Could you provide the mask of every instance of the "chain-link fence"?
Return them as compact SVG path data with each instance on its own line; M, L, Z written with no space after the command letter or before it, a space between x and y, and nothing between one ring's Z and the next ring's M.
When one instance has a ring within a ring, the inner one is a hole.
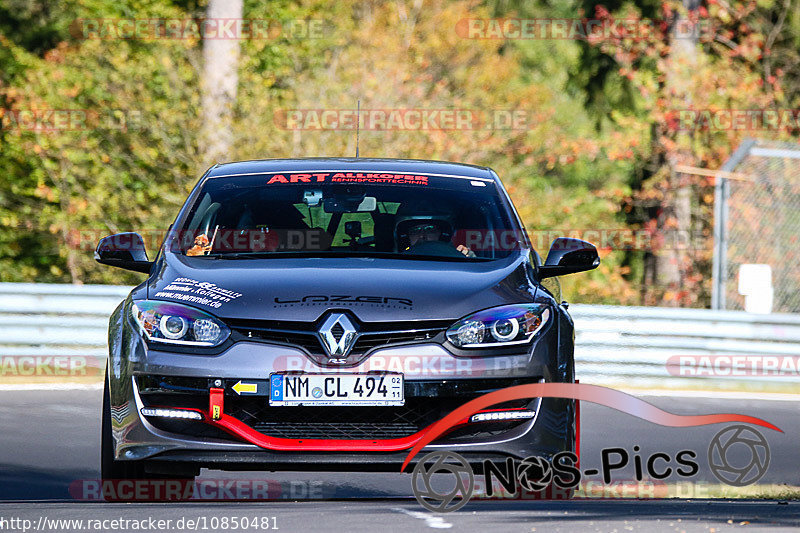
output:
M712 309L744 309L756 312L800 312L800 145L768 141L746 140L723 166L717 180L715 194L715 225L714 276Z

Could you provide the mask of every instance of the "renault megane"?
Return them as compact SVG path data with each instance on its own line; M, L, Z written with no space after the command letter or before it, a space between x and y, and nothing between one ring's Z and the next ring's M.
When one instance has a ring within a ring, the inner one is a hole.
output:
M202 176L173 223L154 261L148 261L140 235L130 232L104 238L95 250L98 262L149 275L115 310L109 323L109 357L102 416L102 478L131 479L161 476L192 478L201 468L271 470L396 470L428 427L462 404L488 392L530 382L574 382L573 323L551 277L593 269L600 263L593 245L574 239L555 239L544 264L531 246L521 222L497 174L489 168L442 162L382 159L299 159L252 161L215 165ZM575 402L567 399L527 398L491 407L466 419L425 448L452 448L471 461L542 456L575 450L577 435Z

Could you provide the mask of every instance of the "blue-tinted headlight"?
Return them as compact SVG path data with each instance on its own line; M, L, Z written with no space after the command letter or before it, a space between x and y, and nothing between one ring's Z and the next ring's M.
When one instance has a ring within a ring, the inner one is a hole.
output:
M447 330L446 335L449 341L458 348L479 348L507 346L528 343L545 324L550 317L551 312L548 306L541 304L514 304L484 310L461 319Z
M136 322L150 341L183 345L212 347L223 343L230 334L229 328L217 318L203 311L177 303L144 300L133 302L131 306L131 314Z

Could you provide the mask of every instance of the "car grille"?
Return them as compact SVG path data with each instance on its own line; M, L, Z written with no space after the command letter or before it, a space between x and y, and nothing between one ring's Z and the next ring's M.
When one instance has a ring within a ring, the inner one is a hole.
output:
M354 439L402 438L414 434L464 403L465 400L458 398L443 398L432 402L430 398L407 398L405 406L388 407L271 407L264 401L259 401L249 398L226 402L226 412L267 436L294 438Z
M401 438L417 432L417 427L410 424L397 423L387 424L363 423L341 423L337 424L327 423L291 423L265 422L253 424L253 428L262 433L274 437L301 439L358 439L362 440L373 439L390 439Z
M404 406L384 407L270 407L266 403L247 399L226 402L226 412L263 434L274 437L301 439L305 438L328 439L390 439L407 437L429 426L465 403L466 399L459 397L434 398L424 397L409 397ZM528 422L522 420L498 424L471 424L456 431L460 441L473 434L484 433L487 428L508 430ZM504 407L521 407L527 404L527 399L505 403Z
M393 346L427 342L444 342L444 331L453 323L449 321L396 322L366 323L361 324L354 344L347 357L347 364L354 366L375 350ZM238 339L286 345L301 349L318 363L324 365L328 364L328 356L325 352L317 334L318 324L306 322L239 320L226 320Z

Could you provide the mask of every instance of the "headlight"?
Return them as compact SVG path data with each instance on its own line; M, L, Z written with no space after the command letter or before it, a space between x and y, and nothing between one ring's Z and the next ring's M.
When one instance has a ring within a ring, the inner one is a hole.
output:
M475 348L498 347L528 343L533 337L544 325L550 317L550 309L546 305L538 304L513 304L484 310L464 318L457 322L447 330L446 335L449 341L458 348Z
M131 303L131 314L146 336L151 341L192 346L217 346L226 340L230 334L229 328L218 319L201 310L175 303L144 300Z

